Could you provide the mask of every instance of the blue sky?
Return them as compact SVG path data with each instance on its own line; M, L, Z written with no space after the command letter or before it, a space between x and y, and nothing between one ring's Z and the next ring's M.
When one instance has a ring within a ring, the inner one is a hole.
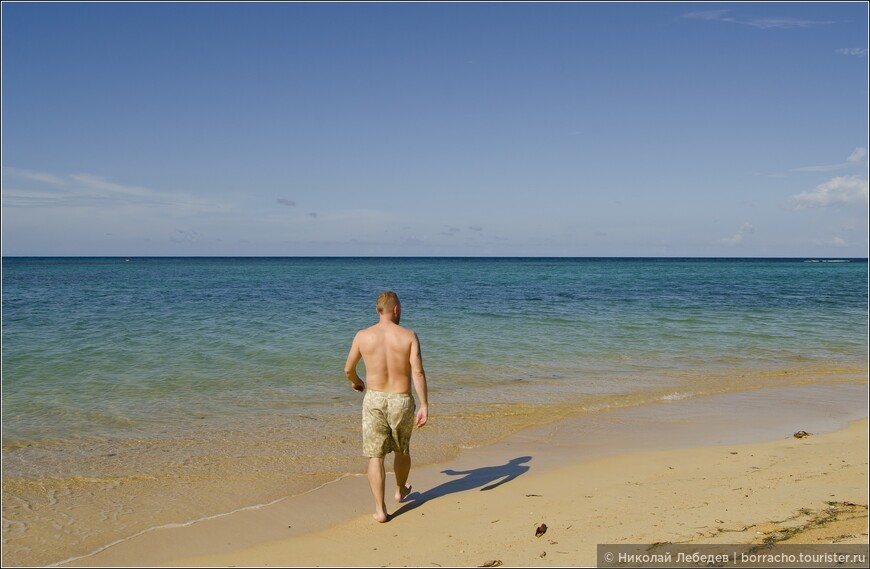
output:
M867 256L868 243L868 8L865 2L823 3L138 3L2 3L2 253L8 255L240 255Z

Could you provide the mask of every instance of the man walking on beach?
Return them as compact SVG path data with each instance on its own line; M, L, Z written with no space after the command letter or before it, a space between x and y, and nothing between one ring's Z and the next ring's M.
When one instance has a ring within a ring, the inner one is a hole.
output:
M385 291L380 294L376 305L380 322L357 333L352 343L345 367L345 373L354 390L365 393L362 410L363 454L369 457L368 476L376 510L375 520L382 523L388 520L385 502L385 479L384 456L390 452L395 452L394 467L397 488L395 498L397 502L402 502L411 491L411 485L406 485L411 465L409 450L410 437L414 426L421 427L426 424L428 417L427 385L418 337L413 331L399 325L401 314L401 305L395 292ZM355 371L361 357L364 361L366 372L366 383ZM415 402L411 392L411 381L420 400L420 409L415 412Z

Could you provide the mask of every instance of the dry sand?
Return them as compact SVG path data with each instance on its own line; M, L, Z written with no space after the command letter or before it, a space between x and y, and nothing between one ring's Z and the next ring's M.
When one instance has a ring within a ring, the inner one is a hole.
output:
M494 446L466 452L454 462L415 469L410 480L418 492L406 506L390 505L395 516L385 525L371 520L372 504L365 477L349 477L315 491L265 507L243 511L181 527L154 530L71 563L80 566L138 565L221 566L478 566L497 559L507 566L595 566L598 543L758 543L765 539L801 543L868 543L868 421L851 417L837 412L840 401L825 399L830 389L818 388L819 403L809 415L805 406L807 391L763 390L610 413L530 430ZM843 398L862 397L866 408L866 385L845 388ZM814 434L800 440L791 434L802 429ZM547 532L536 538L539 525L546 524Z

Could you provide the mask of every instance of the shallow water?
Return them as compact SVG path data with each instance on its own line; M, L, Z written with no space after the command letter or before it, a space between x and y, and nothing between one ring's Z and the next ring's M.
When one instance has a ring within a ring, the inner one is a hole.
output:
M491 442L521 428L575 414L698 395L788 384L866 381L867 360L867 260L835 264L802 260L546 259L314 259L105 258L99 259L3 259L3 564L46 564L87 552L157 524L179 523L300 492L360 469L359 395L352 391L341 372L354 331L375 321L374 300L381 289L396 289L403 302L403 323L419 332L430 386L432 424L414 436L415 461L428 462L449 458L458 448Z

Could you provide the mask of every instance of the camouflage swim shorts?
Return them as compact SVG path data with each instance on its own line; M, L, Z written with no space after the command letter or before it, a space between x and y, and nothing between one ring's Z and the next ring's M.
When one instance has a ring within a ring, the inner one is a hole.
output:
M413 397L409 394L383 392L367 389L364 399L362 409L363 455L370 457L381 458L394 450L405 454L409 454L410 439L415 421L415 402Z

